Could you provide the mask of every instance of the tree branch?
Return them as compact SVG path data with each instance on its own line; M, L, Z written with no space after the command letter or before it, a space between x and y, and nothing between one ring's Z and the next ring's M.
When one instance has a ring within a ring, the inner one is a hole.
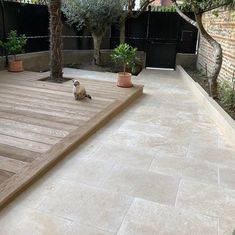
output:
M145 0L141 5L140 7L134 15L133 11L134 7L132 9L129 13L129 16L132 18L137 18L145 11L149 4L150 4L156 0ZM134 1L135 3L135 0Z
M228 6L228 4L226 3L222 3L224 4L220 4L212 6L209 7L204 10L202 10L202 13L208 12L221 7Z
M180 9L176 0L171 0L173 4L173 5L175 8L178 14L185 20L194 26L198 28L197 22L193 20L182 12L182 10Z

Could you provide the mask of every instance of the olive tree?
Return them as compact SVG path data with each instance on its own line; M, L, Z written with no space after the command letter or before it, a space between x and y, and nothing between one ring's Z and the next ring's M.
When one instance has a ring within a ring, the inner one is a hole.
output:
M217 97L217 79L221 69L222 63L222 48L219 42L210 35L205 28L202 21L202 17L204 13L215 10L218 8L223 7L233 7L235 2L235 0L184 0L180 2L184 2L183 3L181 7L179 7L177 0L172 0L173 5L174 5L176 10L180 16L193 25L198 28L199 32L212 47L213 49L213 67L208 79L209 79L210 90L211 96L216 97ZM195 16L195 20L193 20L187 16L183 13L182 9L192 10Z
M62 78L63 74L62 69L63 69L62 54L62 31L61 10L61 0L50 0L48 4L49 11L50 15L50 79L56 82L60 82Z
M100 50L102 39L106 32L109 27L115 22L119 19L122 13L123 9L122 1L118 0L64 0L63 3L62 10L66 16L68 24L75 24L79 31L82 27L86 27L91 34L93 39L94 49L94 62L99 65L101 63Z

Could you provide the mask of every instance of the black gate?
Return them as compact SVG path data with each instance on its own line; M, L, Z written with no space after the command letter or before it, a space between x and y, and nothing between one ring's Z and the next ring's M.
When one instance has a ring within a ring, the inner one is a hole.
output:
M177 49L177 43L179 23L179 18L177 14L173 13L164 13L160 12L156 15L155 12L150 12L148 16L148 25L147 40L146 67L169 68L175 68L175 61Z
M136 19L129 19L126 26L127 28L126 32L127 38L127 42L133 46L137 47L138 49L146 52L146 67L165 68L174 69L175 67L176 53L195 53L196 48L197 36L197 29L193 26L184 20L175 12L150 12L146 12ZM193 18L193 13L188 15Z

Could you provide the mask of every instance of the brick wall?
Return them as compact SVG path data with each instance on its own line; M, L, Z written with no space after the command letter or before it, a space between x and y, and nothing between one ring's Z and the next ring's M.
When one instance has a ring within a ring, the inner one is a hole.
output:
M230 80L232 76L235 69L235 20L232 16L232 12L230 11L220 9L219 12L219 16L217 17L210 13L206 13L203 17L203 22L205 27L210 34L212 36L221 44L223 51L223 62L221 71L218 79L226 79ZM212 56L212 49L205 40L201 37L200 42L197 65L199 69L205 70L207 64L208 69L208 73L210 73L212 66L211 60Z

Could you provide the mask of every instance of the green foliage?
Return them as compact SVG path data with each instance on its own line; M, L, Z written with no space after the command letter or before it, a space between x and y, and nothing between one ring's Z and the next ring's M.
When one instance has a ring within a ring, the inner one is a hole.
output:
M215 17L218 17L219 15L218 10L213 10L212 13Z
M124 44L121 44L117 47L114 50L111 56L111 57L114 62L123 66L123 71L125 74L126 70L126 67L129 66L132 68L134 67L136 58L136 54L137 48L134 48L126 43L122 43Z
M24 52L23 48L26 44L27 43L27 39L25 35L23 35L17 36L17 32L18 31L14 30L15 31L11 30L6 40L6 42L0 41L0 46L1 46L7 50L10 54L14 55L15 60L16 59L16 55Z
M183 0L181 5L181 9L185 11L190 11L190 10L194 11L195 9L201 13L209 11L216 9L220 7L229 7L234 8L235 4L235 0Z
M78 29L85 27L92 33L99 35L104 35L104 34L109 26L118 20L121 15L123 11L123 0L68 0L64 0L62 6L62 10L66 16L68 20L66 21L70 24L75 24Z
M235 108L235 92L233 88L227 81L223 81L219 86L219 98L221 102L226 108L233 109Z
M176 11L174 6L151 6L151 11L160 12L176 12Z
M234 10L231 14L231 17L234 21L235 19L235 12Z

